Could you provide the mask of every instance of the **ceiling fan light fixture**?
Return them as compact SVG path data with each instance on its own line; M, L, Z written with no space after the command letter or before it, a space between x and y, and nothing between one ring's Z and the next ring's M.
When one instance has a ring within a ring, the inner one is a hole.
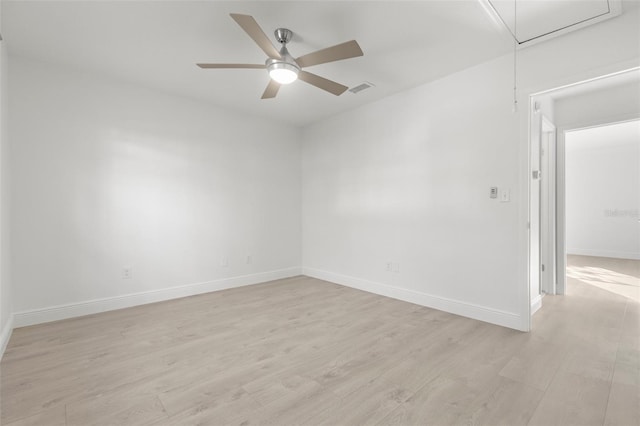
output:
M271 99L276 96L281 85L289 84L299 79L311 85L337 96L345 92L348 87L301 69L312 66L362 56L363 52L357 42L353 40L310 53L294 59L288 52L286 45L292 39L293 33L285 28L277 28L274 33L277 41L281 44L280 52L278 51L252 16L232 13L231 17L262 50L268 58L263 65L255 64L235 64L197 63L198 67L208 69L266 69L270 76L270 80L263 94L261 99Z
M296 66L292 64L284 62L279 62L273 61L267 65L267 68L270 78L277 82L281 84L289 84L297 80L300 69Z

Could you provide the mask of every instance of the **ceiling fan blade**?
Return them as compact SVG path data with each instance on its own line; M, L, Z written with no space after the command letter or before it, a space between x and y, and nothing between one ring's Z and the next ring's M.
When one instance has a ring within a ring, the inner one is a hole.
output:
M300 67L306 67L356 57L363 56L363 52L358 44L355 40L352 40L347 42L304 55L296 59L296 61Z
M249 15L235 14L229 14L269 57L272 58L281 59L281 56L279 52L274 46L253 17Z
M262 64L218 64L198 63L197 66L204 69L264 69L267 67Z
M261 98L262 99L264 99L275 98L281 85L277 82L271 79L270 79L269 83L266 88Z
M312 85L338 96L345 92L348 88L348 87L335 82L324 78L314 74L301 70L298 75L299 79L307 83Z

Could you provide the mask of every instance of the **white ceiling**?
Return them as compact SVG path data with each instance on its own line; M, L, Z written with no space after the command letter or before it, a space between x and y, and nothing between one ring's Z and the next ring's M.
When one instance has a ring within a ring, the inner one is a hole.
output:
M207 1L43 1L3 1L2 34L10 53L102 73L178 94L205 100L227 108L299 125L303 125L443 76L500 55L509 50L509 41L498 31L476 0L466 1L339 1L229 2ZM260 100L269 77L264 70L203 70L196 67L195 62L264 63L265 55L229 16L232 12L252 15L270 38L277 27L287 27L296 33L288 48L294 57L356 38L365 53L364 57L311 67L309 71L351 87L366 81L376 86L356 95L349 92L337 97L299 81L280 90L276 99Z
M48 1L2 1L2 34L10 54L51 62L115 77L173 93L203 100L234 110L301 126L441 77L506 53L512 48L512 40L499 29L477 0L409 1L228 1ZM265 55L229 16L232 12L252 15L270 38L277 27L287 27L296 34L288 47L294 57L353 39L358 41L364 52L363 57L316 66L307 70L351 87L367 81L376 86L356 95L349 92L337 97L299 81L281 88L276 99L260 100L269 79L264 70L202 70L195 66L195 62L264 63Z

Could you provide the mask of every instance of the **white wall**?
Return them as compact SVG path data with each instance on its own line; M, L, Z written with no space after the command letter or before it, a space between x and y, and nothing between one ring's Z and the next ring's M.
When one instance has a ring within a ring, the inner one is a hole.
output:
M9 213L10 199L9 176L9 159L7 105L8 95L8 75L7 68L8 62L6 46L4 42L0 42L0 358L8 341L12 326L12 301L10 267L10 236ZM0 24L0 35L2 30Z
M640 259L640 226L638 214L640 206L640 120L575 131L566 133L566 235L567 253L596 256L633 259Z
M510 189L517 200L517 170L512 162L518 157L518 146L513 140L518 128L511 109L508 58L503 58L339 116L308 128L304 134L303 164L303 264L317 274L329 273L361 280L373 290L395 292L397 296L434 297L426 302L465 305L478 311L489 310L496 314L517 312L518 288L513 284L517 277L518 260L517 233L517 202L502 203L489 197L490 186ZM399 272L386 271L386 262L399 263Z
M629 81L621 84L577 94L559 97L554 102L555 122L560 132L572 129L603 124L640 117L640 81Z
M306 273L356 287L508 326L525 330L529 328L530 293L527 280L528 238L528 126L527 95L638 64L640 56L640 36L638 8L632 8L625 16L519 51L519 114L511 114L512 56L506 56L310 126L305 130L303 150L303 262ZM488 198L490 185L511 189L511 203L502 203ZM385 271L388 261L400 264L399 272Z
M300 130L236 114L205 104L106 79L12 56L10 64L10 105L13 201L12 205L14 298L17 325L187 294L300 273ZM117 299L140 291L161 296ZM207 283L184 291L168 291L171 287ZM122 267L132 267L133 279L122 279ZM252 279L226 280L252 274ZM52 307L72 304L81 305L57 309ZM228 266L221 266L222 257L228 258ZM247 255L252 256L252 264L246 264Z

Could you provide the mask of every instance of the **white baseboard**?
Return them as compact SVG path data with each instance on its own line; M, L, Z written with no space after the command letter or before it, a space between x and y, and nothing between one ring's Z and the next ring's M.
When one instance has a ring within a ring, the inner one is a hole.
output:
M567 254L599 257L616 258L621 259L636 260L640 260L640 253L626 252L615 251L599 250L586 249L572 248L567 248Z
M37 309L14 313L14 327L21 327L109 311L195 295L271 281L301 275L301 267L293 267L285 269L247 275L221 279L205 282L125 295Z
M532 315L540 309L542 305L542 301L543 295L541 294L537 296L531 301L531 315Z
M13 330L14 324L14 316L9 314L9 318L6 325L2 328L0 336L0 360L2 359L3 355L11 336Z
M388 285L316 269L303 267L302 274L311 277L380 295L440 310L462 316L522 331L523 322L520 315L459 301Z

